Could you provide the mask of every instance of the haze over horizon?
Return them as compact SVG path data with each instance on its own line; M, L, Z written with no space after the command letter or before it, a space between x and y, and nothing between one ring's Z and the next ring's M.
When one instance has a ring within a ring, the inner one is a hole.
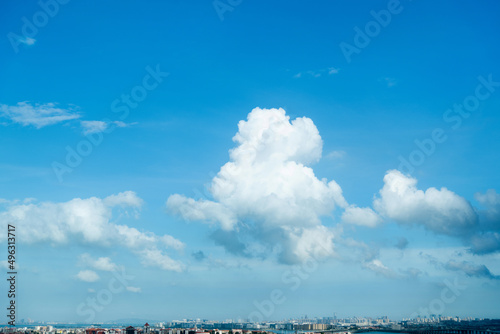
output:
M60 322L103 322L123 318L170 319L183 318L246 319L259 312L263 320L313 316L386 316L400 320L430 310L447 316L499 318L500 282L500 90L499 3L410 0L340 2L258 1L76 1L48 0L19 2L7 0L0 5L1 24L0 45L0 235L2 268L7 272L7 225L16 228L17 317ZM0 290L8 292L8 282L3 278ZM8 305L7 293L2 293L3 305Z

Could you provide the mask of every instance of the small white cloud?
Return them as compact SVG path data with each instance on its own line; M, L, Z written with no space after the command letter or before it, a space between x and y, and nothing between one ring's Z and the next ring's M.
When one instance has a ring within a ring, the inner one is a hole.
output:
M101 132L105 131L107 129L108 125L106 122L102 121L81 121L81 127L82 125L84 135Z
M0 104L0 116L9 119L13 122L26 126L32 125L38 129L47 126L79 118L81 116L73 110L68 108L67 109L57 108L54 103L40 104L31 104L28 102L20 102L14 106L9 106L4 104Z
M346 152L342 150L335 150L330 152L324 157L328 159L338 160L343 158L346 156Z
M83 134L85 135L95 133L99 133L104 131L108 129L113 123L116 127L121 128L125 128L138 123L136 122L131 123L127 123L120 121L111 121L113 122L99 121L94 120L92 121L81 121L80 123L83 130Z
M121 121L116 121L112 122L118 127L122 127L121 128L129 126L130 125L126 123Z
M96 290L92 288L88 288L87 291L90 293L95 293L96 291Z
M91 270L81 270L76 276L76 278L82 281L87 282L95 282L99 280L100 279L99 275L95 272Z
M109 257L100 257L96 259L93 259L89 254L85 253L80 256L80 260L84 263L83 264L88 266L96 270L107 271L115 271L119 269L119 266L113 263Z
M339 73L339 69L337 68L332 67L328 69L328 74L331 75Z
M12 271L10 267L10 265L8 261L7 260L3 260L1 261L0 262L0 268L3 268L7 270L8 271ZM20 269L20 265L16 262L14 265L15 270L19 270Z
M333 75L338 73L340 68L331 67L317 70L310 70L303 72L299 72L292 77L296 78L300 78L306 75L310 76L314 78L318 78L322 76L324 74L329 75Z
M115 206L128 207L140 208L144 202L141 198L137 196L135 192L131 191L125 191L117 194L110 195L103 200L105 205L113 207Z
M9 264L7 260L1 260L0 263L0 267L5 269L8 270L9 268Z
M391 269L386 266L378 259L375 259L371 261L364 264L364 267L374 272L387 278L397 278L398 274Z
M321 76L321 72L309 71L307 73L312 76L316 78L320 77Z
M24 44L27 45L34 45L36 41L34 38L28 37L22 37L18 39L19 42Z
M140 293L142 291L140 287L137 287L127 286L126 289L128 291L136 293Z

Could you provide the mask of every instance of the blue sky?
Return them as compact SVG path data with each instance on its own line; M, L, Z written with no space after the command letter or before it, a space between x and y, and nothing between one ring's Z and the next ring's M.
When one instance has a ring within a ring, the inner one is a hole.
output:
M1 4L0 75L0 213L3 244L7 223L17 226L18 280L18 319L97 322L130 317L146 317L159 320L194 317L220 319L280 319L297 316L366 315L405 318L433 310L444 315L498 317L500 229L499 127L500 77L498 37L500 5L494 2L368 1L349 2L247 1L107 1L65 1L6 1ZM258 307L277 289L286 299L267 313ZM461 287L450 297L450 284Z

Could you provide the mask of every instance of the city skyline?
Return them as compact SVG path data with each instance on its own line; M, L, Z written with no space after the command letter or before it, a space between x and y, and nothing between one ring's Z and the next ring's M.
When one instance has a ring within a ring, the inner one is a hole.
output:
M393 323L412 322L416 324L421 323L427 323L447 321L473 321L494 320L498 321L498 319L480 318L468 316L467 317L449 316L431 314L425 316L414 318L392 319L387 316L370 317L358 316L338 317L336 311L333 316L311 316L305 315L296 318L270 319L257 323L249 321L251 319L233 319L229 318L223 319L186 318L180 319L162 319L164 320L146 318L140 319L117 319L104 322L98 324L107 326L114 325L140 325L144 323L151 324L152 327L174 327L179 328L194 327L197 325L204 326L210 325L216 327L223 324L311 324L331 324L358 325L367 326ZM24 325L78 325L80 323L51 321L47 320L39 321L28 318L19 320L19 326ZM87 325L95 325L99 323L88 322Z
M90 1L48 0L19 2L8 0L0 4L2 19L0 46L0 223L1 264L5 274L0 286L2 305L17 318L79 323L104 323L113 319L150 318L252 319L256 322L310 315L347 317L354 314L399 319L436 314L455 317L500 318L500 158L500 47L498 41L500 3L440 2L401 0L308 3L223 0L198 2L166 1Z

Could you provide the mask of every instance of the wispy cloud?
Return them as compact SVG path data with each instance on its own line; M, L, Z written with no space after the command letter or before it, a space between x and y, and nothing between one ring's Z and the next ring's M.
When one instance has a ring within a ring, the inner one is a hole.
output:
M328 73L329 75L336 74L339 72L339 68L330 67L329 69L328 67Z
M80 118L80 115L72 108L57 108L55 103L37 104L32 104L26 101L24 102L20 102L16 105L12 106L0 104L0 117L6 118L13 122L26 126L33 126L39 129L43 127L63 122Z
M311 70L297 73L292 77L296 78L300 78L308 76L311 77L317 78L322 76L323 75L333 75L339 73L340 68L331 67L318 70Z
M127 286L126 289L128 291L136 293L139 293L143 290L139 287L137 287Z
M85 135L89 134L102 132L106 130L113 125L120 128L130 127L129 126L137 124L137 122L131 123L127 123L120 121L114 121L110 122L91 120L93 121L81 121L80 123L83 130L83 134Z
M488 268L484 265L477 265L467 261L457 261L451 260L443 264L443 267L448 270L455 271L460 271L464 272L467 276L474 277L480 277L484 278L495 279L495 280L500 279L500 276L493 275Z
M80 256L80 260L83 264L84 265L91 267L92 269L104 271L115 271L119 269L119 266L112 262L110 258L108 257L102 257L95 259L94 259L87 253L85 253Z
M87 282L95 282L99 280L100 279L99 275L95 272L91 270L81 270L76 276L76 278L82 281Z
M335 160L344 158L346 156L346 152L342 150L334 150L325 155L325 158Z
M395 78L389 77L385 77L380 79L379 80L379 81L387 85L388 88L396 86L398 82L397 81Z
M20 36L22 37L18 38L18 42L29 46L34 45L36 43L36 39L30 37Z
M447 261L442 261L435 257L429 254L422 253L419 255L423 258L429 263L437 268L441 268L450 271L456 271L464 273L466 276L480 278L486 278L494 280L500 279L500 276L492 274L488 268L483 264L476 264L470 261L458 261L451 259Z
M398 274L391 269L386 266L378 259L374 259L374 260L364 263L363 266L368 269L374 272L387 278L398 278Z
M3 118L24 126L33 126L38 129L51 125L63 123L81 118L81 114L73 107L68 107L64 108L58 107L56 103L35 104L25 101L12 106L4 104L0 104L0 119ZM80 125L84 135L101 132L113 127L125 128L138 123L126 123L122 121L87 120L81 120ZM9 125L9 122L0 122L1 125Z
M85 135L93 133L102 132L108 127L107 123L103 121L81 121L80 123L82 127L83 131Z

